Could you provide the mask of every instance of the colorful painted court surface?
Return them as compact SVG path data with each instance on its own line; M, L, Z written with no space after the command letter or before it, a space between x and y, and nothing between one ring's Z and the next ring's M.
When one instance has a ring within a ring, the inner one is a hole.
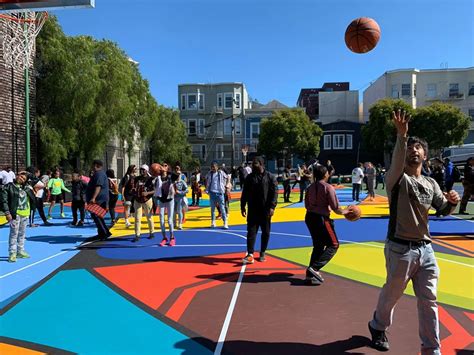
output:
M142 220L143 238L137 243L132 242L134 231L125 227L123 219L112 228L113 238L103 242L90 242L86 239L96 233L89 218L84 228L70 227L71 210L66 206L66 218L59 218L59 210L54 211L53 227L27 228L26 249L32 258L8 264L8 226L0 227L0 354L267 354L377 354L369 345L368 321L371 317L385 276L383 248L388 219L387 199L383 196L359 203L364 218L354 223L335 216L335 226L341 245L337 255L323 270L325 282L322 286L306 286L303 281L311 247L311 239L304 223L305 210L296 191L291 197L294 203L280 203L274 215L267 261L245 266L240 262L246 251L246 224L239 211L238 190L230 207L229 229L210 229L209 201L201 200L201 207L191 207L187 213L184 229L176 232L177 246L159 247L159 219L154 217L157 239L147 239L147 222ZM439 218L431 216L430 226L434 241L433 245L441 271L438 294L443 354L471 354L474 350L474 222L453 217ZM409 286L397 306L389 336L392 354L418 354L420 346L416 305L413 289ZM342 204L352 204L351 190L340 186L336 191Z

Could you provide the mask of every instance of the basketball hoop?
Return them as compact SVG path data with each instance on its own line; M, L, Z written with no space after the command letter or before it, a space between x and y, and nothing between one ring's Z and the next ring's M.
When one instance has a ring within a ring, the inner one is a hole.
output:
M0 30L4 29L4 33L0 33L0 39L2 43L4 65L8 68L24 69L33 67L36 40L35 40L42 28L48 16L48 12L21 11L23 12L0 13Z

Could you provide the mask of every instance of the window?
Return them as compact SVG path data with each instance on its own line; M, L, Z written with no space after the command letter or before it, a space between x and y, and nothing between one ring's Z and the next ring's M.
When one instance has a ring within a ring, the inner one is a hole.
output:
M414 89L413 96L416 97L416 90L417 86L416 88L416 82L414 85Z
M437 97L437 85L433 83L429 84L427 84L427 96L431 98L433 98Z
M398 98L399 96L398 90L398 86L399 85L395 84L391 86L391 97L394 98Z
M346 134L346 149L353 149L352 138L353 140L353 135L351 134Z
M206 160L206 145L204 144L198 144L196 145L192 145L192 155L202 160Z
M474 83L469 83L468 86L469 84L468 95L470 96L474 95Z
M224 135L231 135L231 128L232 130L231 126L232 122L231 123L231 118L227 118L226 120L225 118L224 125Z
M198 131L198 135L200 136L204 136L205 134L205 120L203 119L199 119Z
M253 139L258 139L259 137L260 123L257 123L255 122L250 124L250 138Z
M188 135L191 136L195 136L197 132L197 123L195 119L190 119L188 122Z
M241 133L241 119L235 119L235 123L234 121L235 127L235 133L238 135L242 134Z
M334 134L333 137L333 149L344 149L345 143L344 145L345 135L343 134Z
M472 122L473 120L474 122L474 109L468 109L468 114L470 117Z
M187 95L183 94L181 96L181 110L186 110L186 96Z
M409 84L402 84L402 88L401 92L402 96L410 96L411 94L411 85Z
M460 95L459 94L459 84L457 83L453 83L449 84L449 96L451 97Z
M324 150L330 150L331 148L331 135L324 135Z
M225 105L224 108L227 109L232 109L233 107L233 94L231 93L225 93L224 96L225 101Z
M204 110L205 106L204 99L204 94L199 94L198 96L199 106L198 104L199 110Z
M191 110L193 110L197 109L197 95L195 94L188 94L187 100L188 98L188 104L187 108Z
M217 144L216 147L216 154L215 159L224 159L231 156L231 152L232 152L230 144Z
M218 93L220 94L217 94L217 107L218 109L222 109L223 107L223 97L222 93Z
M240 93L236 93L235 96L235 105L236 109L240 109L241 105L241 95Z
M238 162L242 159L242 154L243 154L241 150L241 145L238 143L236 143L234 151L234 160Z

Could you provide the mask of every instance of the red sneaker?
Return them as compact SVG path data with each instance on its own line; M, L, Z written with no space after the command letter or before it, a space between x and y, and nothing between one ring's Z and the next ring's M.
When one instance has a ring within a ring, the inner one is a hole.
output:
M160 241L159 246L163 247L164 246L168 243L168 242L167 238L163 238L161 242Z
M175 238L171 238L168 245L171 247L176 245L176 243Z

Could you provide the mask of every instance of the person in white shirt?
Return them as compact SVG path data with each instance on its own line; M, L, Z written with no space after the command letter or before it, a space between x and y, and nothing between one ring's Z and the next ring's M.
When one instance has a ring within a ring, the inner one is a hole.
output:
M361 185L364 177L363 168L363 164L359 162L358 167L357 167L352 170L352 184L353 188L352 193L352 200L355 201L359 201L359 197Z
M11 169L11 167L7 166L1 171L0 170L0 175L1 185L5 185L9 183L12 183L16 178L15 174Z
M222 170L218 170L218 165L216 161L211 164L211 171L207 174L206 179L206 193L208 193L210 197L211 215L211 228L215 228L215 214L216 204L218 205L222 215L222 219L224 223L224 229L228 229L227 216L225 206L224 196L226 191L226 186L228 177L226 173Z

